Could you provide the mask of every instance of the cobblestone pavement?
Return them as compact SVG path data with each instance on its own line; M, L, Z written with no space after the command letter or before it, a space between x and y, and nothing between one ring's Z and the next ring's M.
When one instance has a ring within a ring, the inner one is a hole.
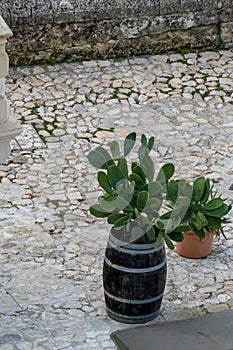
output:
M219 188L232 202L233 194L229 189L233 181L233 52L229 51L177 54L133 58L121 61L95 61L79 63L12 68L7 83L7 91L15 112L23 124L23 132L12 145L13 151L9 159L0 166L0 250L0 350L63 350L116 349L109 336L112 331L128 327L109 319L105 313L102 285L102 265L105 245L109 229L104 220L96 220L88 213L88 209L99 193L96 178L96 170L87 164L86 154L98 144L106 144L114 138L118 140L133 130L155 136L156 146L152 154L158 166L170 160L176 165L178 175L187 178L204 174L219 180ZM168 251L168 277L161 319L175 319L233 308L233 247L232 224L225 229L228 240L214 241L212 254L208 258L200 260L190 260L179 257L176 253Z

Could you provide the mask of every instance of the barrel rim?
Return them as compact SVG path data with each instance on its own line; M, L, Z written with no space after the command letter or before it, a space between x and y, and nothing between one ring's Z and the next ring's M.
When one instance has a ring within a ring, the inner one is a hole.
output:
M113 232L113 230L111 230L109 236L109 241L112 241L116 246L121 247L127 248L131 250L150 250L157 251L161 250L164 246L164 240L160 245L160 246L155 248L155 242L151 243L138 244L126 242L118 238L116 238Z
M163 248L163 247L162 243L159 247L155 248L154 246L152 250L152 248L146 249L131 249L131 247L127 246L120 246L113 241L114 240L109 239L108 242L108 243L110 247L106 247L111 249L112 248L122 253L126 253L126 254L130 252L130 254L136 255L141 254L151 254L155 253L159 251Z
M121 322L129 324L140 324L149 322L153 320L159 316L161 314L160 309L150 314L142 315L138 316L134 316L124 315L117 313L113 311L109 308L106 305L106 311L109 316L113 319L119 322Z
M108 264L107 265L112 267L112 268L123 272L130 273L138 274L143 273L149 273L160 270L161 269L167 265L167 261L165 256L161 263L152 266L141 268L127 267L113 263L105 256L104 259L104 263Z
M145 299L128 299L119 297L114 295L110 293L105 289L104 288L104 292L105 296L117 302L122 303L133 305L142 305L147 304L154 303L159 300L163 298L164 294L164 292L154 297Z

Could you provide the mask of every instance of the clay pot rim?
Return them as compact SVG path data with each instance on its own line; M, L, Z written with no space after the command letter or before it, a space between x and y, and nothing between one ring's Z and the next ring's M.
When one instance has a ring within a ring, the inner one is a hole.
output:
M192 236L193 238L194 239L200 239L201 240L206 238L207 237L206 235L210 234L208 235L210 236L214 236L214 231L212 230L207 230L206 228L205 233L205 237L204 238L200 238L195 232L195 231L192 230L183 232L183 234L189 236L189 239L193 239L191 238Z

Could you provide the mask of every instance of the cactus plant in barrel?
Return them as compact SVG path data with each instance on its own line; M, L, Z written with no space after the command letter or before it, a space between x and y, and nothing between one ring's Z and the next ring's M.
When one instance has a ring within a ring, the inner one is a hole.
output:
M167 198L170 203L172 210L166 213L165 217L168 218L172 215L175 215L177 204L179 207L181 203L183 203L184 211L180 221L188 227L189 227L188 231L181 233L185 238L176 244L176 250L180 255L191 258L203 258L210 254L214 235L219 236L222 234L225 238L223 227L223 225L229 222L229 220L226 216L231 209L231 205L228 205L222 197L214 188L215 181L202 176L195 180L192 185L188 181L182 180L172 180L168 183L167 190Z
M136 142L136 133L131 133L125 138L122 152L117 141L111 141L109 152L100 146L91 151L88 155L89 162L98 169L98 182L104 192L90 209L91 214L99 218L106 218L111 227L110 233L105 254L103 270L103 280L107 313L114 319L128 323L142 323L150 321L159 314L162 299L166 281L166 260L164 240L170 248L174 248L172 240L181 240L181 231L185 229L185 225L179 225L179 218L172 214L168 219L160 214L167 186L174 172L174 165L170 163L163 165L154 180L155 166L150 154L154 144L154 136L147 139L146 135L141 135L141 141L137 153L137 160L127 159Z

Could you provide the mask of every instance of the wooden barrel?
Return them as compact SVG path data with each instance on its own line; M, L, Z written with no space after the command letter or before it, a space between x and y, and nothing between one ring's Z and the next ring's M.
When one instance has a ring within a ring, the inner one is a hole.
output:
M106 311L110 317L118 321L126 323L143 323L151 321L158 316L162 300L166 282L166 274L167 270L166 255L164 244L157 248L154 247L154 244L132 244L124 242L116 238L112 231L110 234L105 254L103 269L103 279L106 307Z

